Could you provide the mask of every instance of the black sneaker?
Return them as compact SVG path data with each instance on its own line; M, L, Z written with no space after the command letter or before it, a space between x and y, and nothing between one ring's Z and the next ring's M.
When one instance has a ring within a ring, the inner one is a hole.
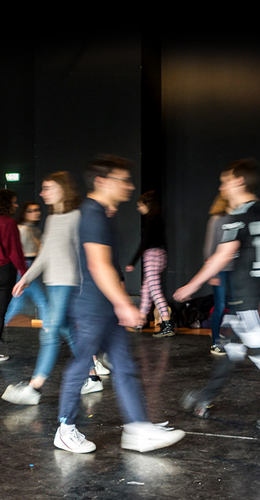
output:
M210 410L213 406L213 404L209 402L200 400L200 391L194 391L186 391L183 395L180 401L180 404L183 409L187 411L193 411L193 415L199 418L200 418L204 419L209 417Z
M216 355L226 355L226 352L223 346L224 345L218 344L214 344L216 345L211 346L210 353Z
M164 323L164 321L161 325L161 328L159 332L153 334L153 337L158 338L166 337L170 337L175 335L175 333L171 324L169 323Z

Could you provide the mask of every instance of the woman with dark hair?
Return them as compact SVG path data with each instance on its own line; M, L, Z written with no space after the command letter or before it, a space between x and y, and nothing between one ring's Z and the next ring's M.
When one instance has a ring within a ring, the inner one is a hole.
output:
M49 315L48 322L40 332L40 347L35 369L29 385L22 383L8 386L2 398L8 401L18 404L38 404L41 396L40 390L54 367L59 354L62 337L67 342L73 353L74 345L68 319L68 311L72 294L79 284L78 245L78 228L80 217L79 205L80 199L72 176L67 172L57 172L50 175L43 180L41 193L44 203L49 206L50 215L46 219L41 248L34 262L13 289L13 296L20 296L24 289L42 273L46 288L49 307L48 313Z
M15 193L11 190L7 190L1 189L0 192L0 341L1 339L4 326L5 316L7 309L12 297L12 290L16 281L17 269L22 276L26 271L26 265L20 240L19 233L16 222L11 217L14 213L17 206L17 201ZM5 361L10 357L6 355L0 354L0 362Z
M40 219L41 213L40 205L32 201L26 201L23 204L16 220L18 225L22 247L26 262L27 268L31 266L35 259L40 249L41 241L41 232L37 225ZM40 319L44 322L42 323L45 324L47 320L47 300L42 285L39 281L39 279L35 279L30 286L24 289L24 293L18 298L18 297L12 299L8 308L5 318L5 324L8 325L13 317L19 313L23 308L27 297L30 297L35 304L38 310Z
M167 302L162 290L161 279L161 275L166 267L167 262L166 245L164 231L164 226L159 205L154 191L148 191L141 196L138 200L137 207L138 210L144 218L144 222L141 243L135 255L128 266L126 266L126 272L132 272L139 258L142 257L143 263L143 279L141 293L140 311L144 324L146 320L153 302L160 313L162 321L161 328L158 333L153 334L154 337L160 338L174 335L175 333L170 322L170 316Z

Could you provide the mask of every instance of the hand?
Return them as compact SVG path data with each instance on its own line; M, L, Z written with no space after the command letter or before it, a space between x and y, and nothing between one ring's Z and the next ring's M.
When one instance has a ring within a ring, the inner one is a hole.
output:
M184 286L178 289L177 289L173 295L173 299L177 301L178 302L185 302L185 301L190 299L193 294L196 290L192 284L188 284Z
M219 286L221 285L221 281L220 278L211 278L208 282L209 285L214 286Z
M119 305L121 306L116 306L114 309L120 325L127 327L132 327L134 328L138 326L141 326L143 322L139 311L133 304L129 303L130 304Z
M129 265L125 267L125 271L128 272L133 272L134 270L134 266L130 265Z
M21 278L15 285L13 288L12 293L12 294L14 297L18 297L22 295L24 288L28 286L25 282L23 278Z

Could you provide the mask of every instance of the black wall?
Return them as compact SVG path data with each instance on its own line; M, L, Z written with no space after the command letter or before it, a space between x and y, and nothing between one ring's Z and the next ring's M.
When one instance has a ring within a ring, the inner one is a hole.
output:
M69 170L76 176L83 197L82 171L87 160L99 153L112 153L131 158L135 165L133 173L136 189L132 201L121 206L117 219L119 229L121 261L123 268L135 250L140 239L141 221L136 209L136 202L139 195L148 189L156 189L161 200L166 224L168 244L168 268L164 277L164 285L169 302L175 288L185 283L201 266L204 235L210 205L217 192L219 174L223 165L237 158L248 156L260 157L260 96L260 54L258 41L253 38L235 39L234 35L219 38L219 33L199 35L195 32L181 31L169 36L141 29L133 33L98 34L85 36L57 37L38 37L32 40L3 39L1 44L0 117L1 146L0 153L0 187L5 185L4 173L8 171L21 171L23 180L15 186L20 201L38 197L43 175L56 170ZM127 286L131 295L139 294L141 269L139 264L135 273L127 275ZM210 287L205 286L198 294L211 293Z
M164 37L162 53L162 107L165 166L163 186L163 197L169 247L169 259L166 277L166 287L168 299L176 288L185 284L200 267L203 261L202 250L206 223L210 206L217 193L221 168L231 161L248 156L260 159L260 56L259 43L256 38L238 38L231 32L228 36L212 33L206 37L195 32L184 32L176 32L175 37ZM205 286L197 295L211 293L209 286Z

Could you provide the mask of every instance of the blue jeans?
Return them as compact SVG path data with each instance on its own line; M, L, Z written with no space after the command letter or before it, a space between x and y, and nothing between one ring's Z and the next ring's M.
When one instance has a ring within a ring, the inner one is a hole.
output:
M64 372L61 389L60 398L59 421L68 424L74 424L78 412L81 394L80 393L83 384L88 375L92 360L92 356L100 350L107 353L113 368L111 373L117 394L121 410L123 415L124 423L128 423L136 421L148 421L146 409L145 399L137 373L135 365L130 354L129 335L125 328L119 325L116 316L103 317L95 316L86 316L83 314L77 321L77 327L75 330L75 356L70 361Z
M212 335L212 346L220 342L219 332L224 310L226 306L226 299L227 295L232 299L232 271L223 271L219 273L220 279L220 286L213 286L214 302L214 309L212 315L211 321Z
M36 378L38 376L42 376L43 378L47 378L54 367L60 351L61 339L63 338L68 344L72 352L74 352L74 345L72 331L70 327L68 313L70 303L71 293L75 287L67 286L47 286L46 288L48 297L49 309L49 318L47 324L47 328L42 328L40 332L40 347L35 369L32 378Z
M39 317L43 322L43 326L45 326L47 321L48 315L48 305L46 296L42 285L39 279L35 279L30 285L30 286L24 289L23 294L19 297L13 297L9 305L5 318L5 324L8 324L15 315L22 311L26 303L28 297L34 302L38 310ZM26 260L27 265L29 268L32 262Z

